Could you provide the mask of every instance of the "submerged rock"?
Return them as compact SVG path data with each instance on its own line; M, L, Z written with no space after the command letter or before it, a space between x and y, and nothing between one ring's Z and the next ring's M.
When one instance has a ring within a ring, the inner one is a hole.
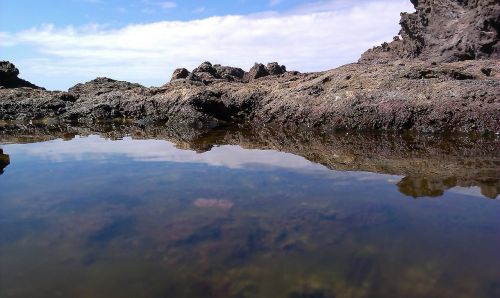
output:
M9 155L4 154L2 149L0 149L0 175L4 173L3 172L4 168L10 164L10 160Z

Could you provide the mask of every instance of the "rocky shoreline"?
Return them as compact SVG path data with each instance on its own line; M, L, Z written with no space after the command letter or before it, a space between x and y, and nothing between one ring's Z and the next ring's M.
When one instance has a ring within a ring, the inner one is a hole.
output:
M165 125L180 129L208 129L245 122L255 127L291 127L329 132L338 130L359 131L385 130L390 131L406 130L427 133L465 133L500 134L500 58L499 27L500 4L496 1L484 0L467 3L455 0L425 1L412 0L417 12L410 14L402 14L400 38L367 51L358 62L324 72L304 73L289 71L279 63L257 64L248 72L238 68L203 63L191 72L182 68L175 71L171 81L160 87L147 87L131 83L102 78L74 86L66 92L48 91L18 78L19 72L12 63L2 62L0 70L0 120L88 123L112 121L129 121L144 125Z

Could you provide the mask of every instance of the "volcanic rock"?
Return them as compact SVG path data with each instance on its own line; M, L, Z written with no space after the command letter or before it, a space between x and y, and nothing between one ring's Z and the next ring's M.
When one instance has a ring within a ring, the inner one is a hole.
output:
M185 79L189 76L190 72L187 69L183 68L176 68L178 69L174 70L171 80L184 79Z
M15 65L8 61L0 61L0 86L7 88L12 88L27 87L35 89L44 89L37 86L25 80L18 78L19 72Z
M259 63L255 63L254 65L249 71L246 75L247 80L249 81L254 80L270 75L267 69L264 65Z
M280 75L286 72L286 67L283 65L280 66L277 62L270 62L272 63L268 63L266 68L269 74L272 75Z
M408 58L417 58L428 61L447 62L476 59L495 58L500 58L500 45L499 41L500 31L500 0L477 0L473 1L455 0L410 0L415 7L416 13L401 13L401 28L400 35L402 39L396 38L392 43L385 43L381 46L373 48L362 55L360 62L369 62L384 63L395 59Z

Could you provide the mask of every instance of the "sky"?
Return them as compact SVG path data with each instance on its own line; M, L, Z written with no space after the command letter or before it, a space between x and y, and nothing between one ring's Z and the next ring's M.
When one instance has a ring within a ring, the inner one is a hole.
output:
M0 0L0 60L10 60L20 69L21 77L51 90L65 90L77 83L88 81L100 76L140 83L147 86L160 86L169 81L174 69L180 67L193 69L204 61L239 67L248 70L255 62L266 63L276 61L287 66L288 70L309 71L321 71L356 61L364 51L385 41L390 41L399 31L400 11L413 12L413 7L408 0L240 0L209 1L205 0L43 0Z

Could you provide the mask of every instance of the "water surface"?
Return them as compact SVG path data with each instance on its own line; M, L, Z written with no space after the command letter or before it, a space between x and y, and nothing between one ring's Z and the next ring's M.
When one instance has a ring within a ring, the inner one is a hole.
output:
M368 138L359 136L320 137L304 135L285 135L226 131L200 136L183 136L147 131L106 132L37 130L3 134L0 156L0 245L0 297L421 297L500 297L500 204L497 198L500 184L498 142L462 141L445 143L424 139L404 139L397 137Z

